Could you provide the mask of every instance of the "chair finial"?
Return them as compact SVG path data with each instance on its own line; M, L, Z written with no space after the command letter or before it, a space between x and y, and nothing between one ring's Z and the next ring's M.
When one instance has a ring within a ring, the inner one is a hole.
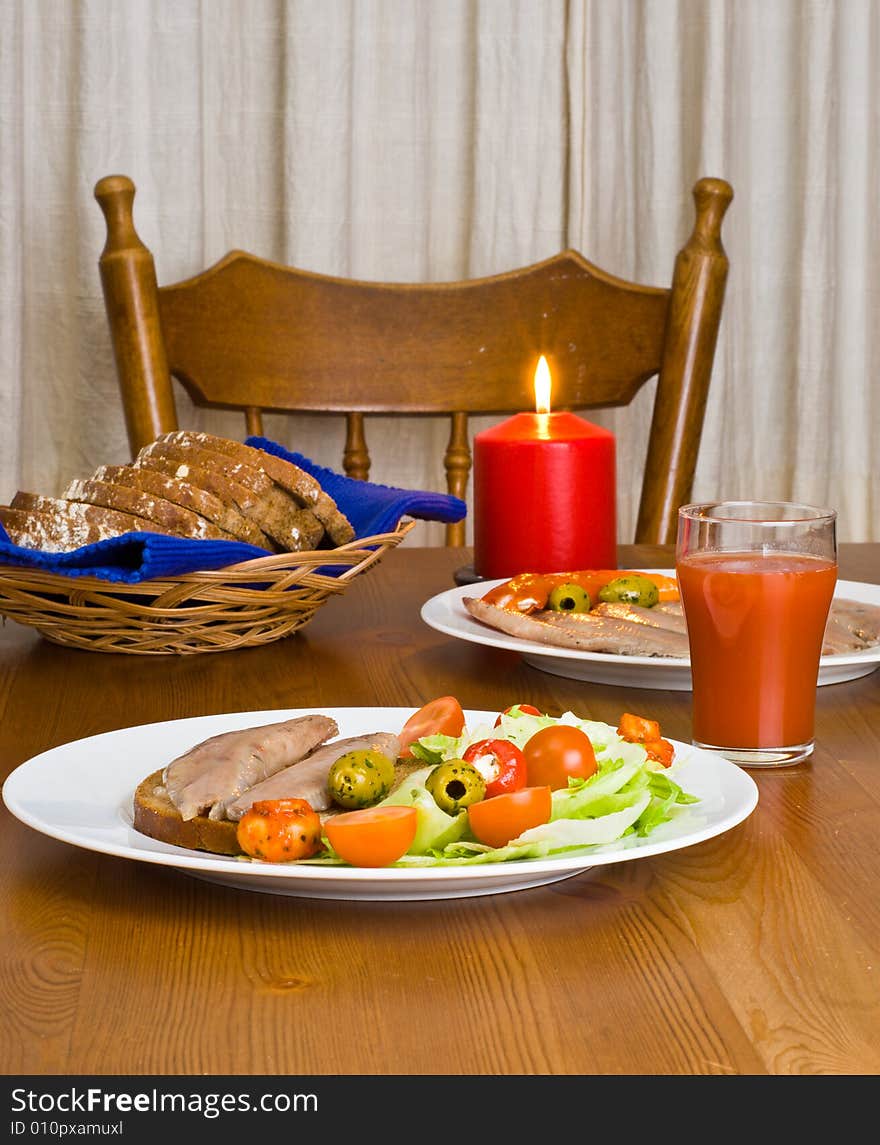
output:
M135 193L135 186L132 180L124 175L111 175L102 178L95 186L94 193L105 218L107 233L103 256L127 249L144 247L135 229L133 219L133 201Z
M721 227L724 216L733 198L733 188L726 180L713 177L705 177L698 180L693 189L693 196L696 207L696 219L693 233L688 245L692 244L711 249L723 254L723 246L721 242Z

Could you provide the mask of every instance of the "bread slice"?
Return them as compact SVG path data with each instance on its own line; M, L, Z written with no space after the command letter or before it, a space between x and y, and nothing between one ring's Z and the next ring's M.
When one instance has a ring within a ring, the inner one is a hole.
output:
M303 506L310 508L324 527L335 545L345 544L354 539L355 534L352 525L316 479L295 464L275 455L240 442L201 432L181 430L165 435L165 439L222 453L236 461L262 470L279 486L284 489Z
M307 551L317 548L324 535L324 527L311 510L303 508L286 490L279 488L263 470L236 460L222 452L206 449L194 442L186 443L169 434L142 448L135 462L136 467L151 467L157 459L176 462L178 475L186 467L185 479L220 496L223 489L227 499L232 499L241 512L252 520L285 551Z
M78 478L71 481L63 495L65 499L76 502L83 502L128 513L161 526L164 531L183 537L195 539L235 539L232 535L198 514L152 493L122 485L96 480Z
M160 526L137 516L99 506L19 491L9 507L0 507L0 519L13 542L23 547L38 549L47 552L64 552L134 531L168 532Z
M93 480L118 485L123 485L150 493L197 513L239 540L272 551L274 547L259 527L252 521L243 515L236 506L178 476L174 476L149 469L129 466L102 466L93 474Z

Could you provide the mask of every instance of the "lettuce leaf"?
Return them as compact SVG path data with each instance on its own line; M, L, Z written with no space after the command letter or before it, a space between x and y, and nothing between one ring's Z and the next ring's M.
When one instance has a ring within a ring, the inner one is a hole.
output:
M550 852L577 846L606 844L619 839L643 814L650 804L652 797L648 791L634 791L626 795L622 794L605 796L606 800L614 801L607 811L593 818L574 819L570 818L556 819L526 831L507 846L519 846L543 841L550 845Z

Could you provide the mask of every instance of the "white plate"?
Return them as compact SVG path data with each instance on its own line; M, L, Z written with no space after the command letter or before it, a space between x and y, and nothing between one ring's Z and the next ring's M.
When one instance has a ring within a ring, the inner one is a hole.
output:
M473 618L462 603L464 597L482 596L505 581L500 579L452 588L430 599L421 608L421 618L431 627L445 634L470 642L520 653L528 664L548 673L591 682L649 689L674 690L690 690L692 685L689 658L679 658L617 655L548 646L493 630ZM818 684L825 685L855 679L868 674L880 667L880 644L862 651L821 657ZM834 597L863 603L880 604L880 585L839 580ZM671 575L671 569L646 570Z
M118 730L55 747L22 764L7 778L2 796L11 813L34 829L52 837L92 851L172 867L195 877L243 889L303 897L360 900L421 900L492 894L532 887L564 879L599 865L629 860L683 848L718 835L744 820L757 805L757 786L747 773L721 757L681 744L675 745L683 761L675 776L686 790L702 798L700 803L684 807L674 821L661 825L648 839L630 839L597 848L587 856L522 861L472 867L398 868L367 869L254 863L174 847L146 837L132 828L131 802L134 790L143 778L201 740L221 732L287 719L307 713L297 710L240 713L183 719ZM379 729L399 730L414 708L338 708L324 713L336 720L342 737ZM468 727L494 722L497 713L467 711Z

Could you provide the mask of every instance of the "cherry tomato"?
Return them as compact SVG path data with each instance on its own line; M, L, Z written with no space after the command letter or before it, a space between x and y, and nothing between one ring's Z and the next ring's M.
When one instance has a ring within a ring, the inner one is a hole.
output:
M383 867L395 862L405 854L414 840L418 823L418 814L415 807L394 805L369 808L335 815L325 820L324 827L329 842L340 857L354 867Z
M538 716L542 714L536 707L528 704L519 704L506 708L497 718L494 726L497 727L501 724L502 715L510 714L514 709L518 709L520 713Z
M476 768L486 782L485 799L490 799L503 794L519 790L526 786L527 774L526 760L521 749L506 739L484 739L469 746L461 757Z
M588 736L579 728L558 723L541 729L527 741L523 750L527 766L527 778L530 785L547 785L553 790L568 788L568 778L587 779L597 771L597 762L592 744Z
M548 822L550 818L552 807L551 791L549 786L533 786L472 804L467 809L470 828L478 842L494 848L503 846L530 828Z
M410 717L405 724L400 734L399 756L405 758L412 757L411 744L422 737L437 734L459 737L464 729L465 719L462 708L458 700L451 696L443 696L427 703Z
M236 830L238 844L245 854L270 862L285 862L311 857L322 848L320 818L307 801L299 798L258 801L241 817Z

